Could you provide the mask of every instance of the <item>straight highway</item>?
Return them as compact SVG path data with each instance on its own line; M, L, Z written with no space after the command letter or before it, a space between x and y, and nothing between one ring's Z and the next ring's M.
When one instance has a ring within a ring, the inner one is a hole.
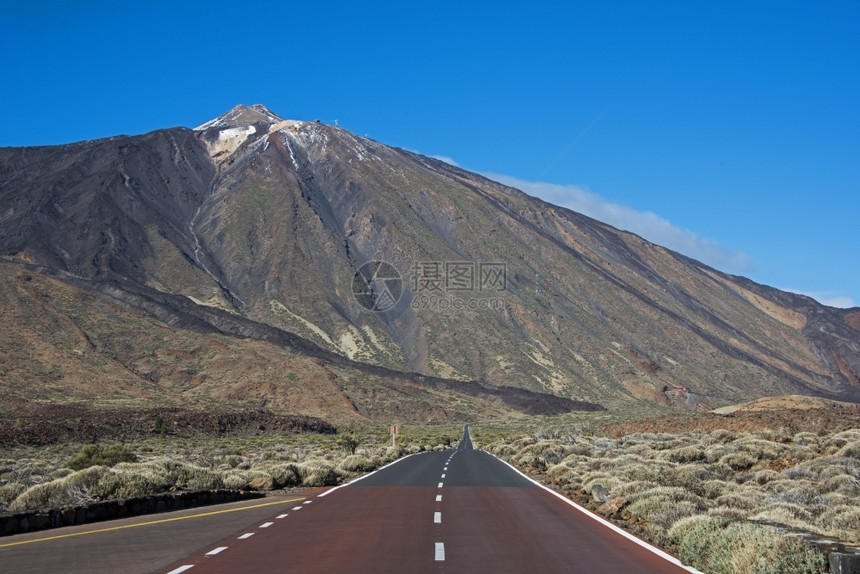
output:
M81 574L95 572L126 574L193 574L291 572L318 573L539 573L593 574L631 572L643 574L696 572L670 556L624 532L558 494L544 488L490 454L473 448L467 426L456 450L419 453L404 458L347 485L227 505L0 538L0 572Z

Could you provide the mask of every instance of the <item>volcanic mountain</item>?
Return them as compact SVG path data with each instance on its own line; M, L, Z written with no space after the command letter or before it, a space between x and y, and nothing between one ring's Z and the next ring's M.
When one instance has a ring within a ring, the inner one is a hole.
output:
M284 120L262 105L240 106L194 129L178 128L58 146L0 149L0 274L5 332L0 338L0 384L9 401L70 399L233 402L313 415L440 418L502 412L560 412L577 408L621 407L638 401L717 406L777 395L798 394L860 402L860 309L838 309L724 273L631 234L440 161L385 145L324 123Z

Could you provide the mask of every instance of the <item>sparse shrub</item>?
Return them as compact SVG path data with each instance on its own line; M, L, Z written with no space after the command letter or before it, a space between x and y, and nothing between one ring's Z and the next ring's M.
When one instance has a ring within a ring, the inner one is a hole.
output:
M6 509L11 502L21 494L27 490L27 486L21 483L15 482L12 482L0 485L0 512Z
M668 487L662 486L628 496L632 503L628 508L631 513L642 517L649 518L666 507L683 502L693 505L696 511L705 511L708 505L705 500L681 487Z
M826 479L822 485L822 491L827 493L834 492L848 496L856 496L860 495L860 480L852 476L845 474L839 474Z
M357 455L353 455L349 456L342 461L339 466L343 470L349 472L369 472L374 470L377 468L373 461L365 456Z
M14 499L9 505L9 510L13 512L34 509L66 506L93 499L96 488L102 477L110 471L106 466L92 466L66 477L37 485L31 487Z
M712 479L702 481L696 491L699 495L707 499L715 499L731 492L736 488L733 484L722 480Z
M659 483L648 481L635 481L633 482L629 482L620 486L615 494L618 496L622 496L628 499L637 494L660 487Z
M732 444L739 450L748 452L758 460L763 459L774 459L778 457L787 450L787 446L767 440L753 439L747 439L745 440L739 440Z
M651 522L666 531L679 520L694 515L699 514L700 510L698 506L688 501L681 501L669 505L657 511L650 516Z
M241 471L232 471L221 478L225 487L224 488L232 490L248 490L250 480L247 474Z
M800 485L795 488L791 488L778 493L773 497L777 500L788 503L808 506L826 504L826 500L821 493L820 488L817 484L813 486L806 486Z
M705 455L704 450L698 446L684 446L670 452L668 457L671 462L682 463L687 463L705 460Z
M708 516L720 518L726 523L735 521L746 520L748 516L747 512L738 509L725 506L717 506L708 509Z
M728 443L733 441L737 438L735 434L727 430L723 429L717 429L710 433L710 437L716 442L723 443Z
M753 479L756 483L760 485L764 485L773 480L779 477L778 473L774 471L769 469L758 471L754 474Z
M338 442L338 446L344 450L347 455L355 455L356 450L360 443L358 439L352 434L340 436Z
M714 501L717 505L736 509L744 511L751 511L759 506L761 496L757 498L751 496L747 493L731 493L720 496Z
M785 479L796 480L811 480L809 481L817 480L818 476L812 469L804 466L796 466L785 470L781 473L781 477Z
M511 445L507 444L499 444L491 448L490 451L491 452L500 458L507 458L513 455L517 452L515 448Z
M140 474L155 485L158 489L163 491L177 485L177 476L175 469L177 465L166 459L156 459L156 460L143 463L120 463L113 467L115 471Z
M720 459L720 463L725 464L735 470L746 470L752 467L758 460L755 456L747 452L734 452L736 453L731 453L724 456Z
M81 470L88 467L97 465L110 467L122 462L135 462L138 458L125 444L118 443L113 445L107 446L96 444L85 445L80 453L71 458L65 465L72 470Z
M297 464L288 463L273 466L268 469L269 474L271 475L275 482L276 488L283 488L297 486L300 484L301 480L299 470Z
M793 442L798 445L805 446L818 446L819 442L819 438L816 434L809 432L800 432L795 434L793 438Z
M852 541L860 540L860 509L854 504L839 504L828 509L819 517L819 521L830 534Z
M321 461L310 461L297 465L302 486L313 487L332 486L336 485L338 481L338 477L334 469Z
M815 458L817 455L814 449L807 446L801 445L793 445L788 450L784 451L783 456L788 460L796 462L803 462Z
M568 453L573 455L588 456L592 454L593 448L588 444L579 442L575 444L569 448Z
M810 529L808 525L812 517L810 513L800 505L784 502L778 502L769 505L752 516L751 520L764 521Z
M775 529L767 526L741 522L727 523L721 517L710 517L703 520L687 519L670 532L678 544L681 561L711 574L784 574L789 572L799 574L818 574L826 565L823 556L797 537L785 536Z
M847 458L851 458L860 460L860 441L854 441L848 443L839 450L836 454L840 457Z
M188 465L184 471L178 486L187 490L193 491L202 490L213 490L220 489L224 487L220 474L205 468Z
M733 447L718 443L719 444L712 445L706 448L703 453L704 460L709 463L716 463L718 462L727 455L736 451Z
M243 461L242 457L237 455L228 455L224 460L224 464L231 468L237 468Z
M692 515L680 519L674 523L668 532L669 537L676 543L689 538L690 534L701 525L709 520L708 516L702 515Z
M107 472L100 480L92 492L96 497L103 500L128 498L155 494L159 492L159 488L143 476L139 474L123 472Z
M50 474L50 479L54 479L63 478L72 474L75 470L68 468L60 468L53 470Z

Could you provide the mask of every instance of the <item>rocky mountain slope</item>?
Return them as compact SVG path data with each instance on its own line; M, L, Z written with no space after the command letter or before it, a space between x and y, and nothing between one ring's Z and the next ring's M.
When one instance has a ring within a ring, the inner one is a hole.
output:
M285 400L305 387L305 373L285 379L283 364L322 362L328 372L342 368L354 375L334 374L339 397L363 416L385 416L360 400L365 377L373 377L381 396L408 383L420 394L426 417L444 394L444 409L465 413L491 408L557 412L594 403L615 407L639 401L718 406L770 395L802 394L849 401L860 401L860 309L840 310L718 271L630 234L434 159L393 148L323 123L284 120L260 105L239 107L195 129L178 128L55 147L0 149L0 243L7 315L25 316L57 293L75 292L77 311L49 306L46 330L54 323L68 329L68 349L49 359L21 349L1 355L0 382L9 389L63 389L83 367L72 349L116 347L114 364L140 392L167 392L224 400L223 393L311 416L349 407L320 404L320 391L305 400ZM117 345L126 320L162 333L159 344L129 337ZM87 321L94 301L124 309L110 313L115 335L105 336L102 321ZM7 340L22 341L31 319L14 319ZM175 356L195 352L209 359L176 368ZM91 379L109 390L121 375L94 372ZM216 355L232 364L231 374L214 377ZM264 345L248 367L248 348ZM215 377L219 391L200 386ZM42 290L26 289L37 277ZM163 340L183 340L176 350ZM218 356L218 344L234 350Z

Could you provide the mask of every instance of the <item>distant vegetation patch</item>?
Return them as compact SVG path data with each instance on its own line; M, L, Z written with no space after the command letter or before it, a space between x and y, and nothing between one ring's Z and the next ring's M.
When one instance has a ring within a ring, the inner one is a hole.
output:
M80 470L92 466L101 465L111 467L122 462L135 462L137 459L136 455L124 444L119 443L107 446L96 444L92 444L84 446L80 453L71 458L65 465L72 470Z
M158 435L185 437L196 437L276 433L309 433L336 434L336 428L327 421L309 416L277 414L267 410L208 411L180 408L114 409L94 409L79 403L67 404L34 404L16 410L15 417L3 417L0 421L0 446L31 445L47 445L65 442L84 442L128 440Z
M192 438L159 434L146 438L117 443L57 444L45 447L21 446L4 449L4 458L0 458L0 513L76 505L92 501L119 499L176 491L192 491L221 489L268 491L306 487L333 486L375 469L407 454L428 450L442 450L459 439L461 428L450 426L404 429L393 446L386 428L354 428L342 434L274 433L257 435L203 436Z

